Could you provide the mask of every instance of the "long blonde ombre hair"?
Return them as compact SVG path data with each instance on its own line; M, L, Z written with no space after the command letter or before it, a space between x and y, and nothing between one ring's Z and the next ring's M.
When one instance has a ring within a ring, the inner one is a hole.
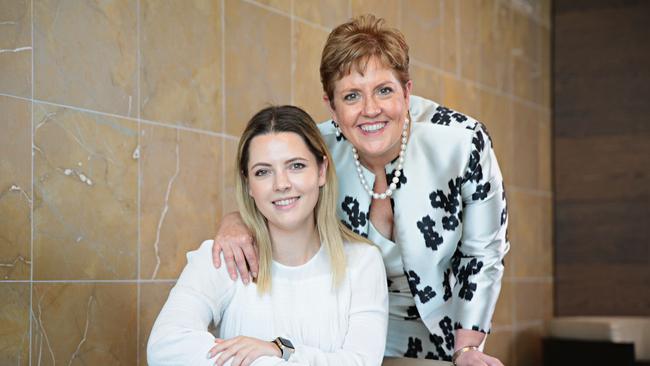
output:
M253 137L272 133L291 132L300 136L320 166L327 159L326 182L319 190L319 197L314 209L316 226L321 242L329 255L332 268L332 278L334 286L338 286L345 275L346 261L343 248L343 241L369 243L366 239L352 232L337 219L336 209L338 186L334 165L331 156L314 120L304 111L297 106L270 106L256 113L248 123L239 141L237 161L236 198L241 217L254 236L259 260L259 271L256 281L259 294L270 291L271 285L272 244L266 219L257 208L253 199L249 194L247 182L248 178L249 147Z

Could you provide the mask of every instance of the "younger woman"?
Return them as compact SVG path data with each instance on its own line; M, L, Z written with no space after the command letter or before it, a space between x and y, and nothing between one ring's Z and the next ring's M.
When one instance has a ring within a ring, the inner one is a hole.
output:
M256 282L249 285L230 279L226 268L214 269L211 257L213 240L205 241L198 250L188 253L188 262L155 323L148 344L148 362L152 365L276 365L289 362L305 365L381 365L387 330L388 299L385 272L380 252L361 237L351 232L340 223L336 215L337 181L329 153L316 125L309 115L296 106L268 107L257 113L249 122L240 140L237 159L237 200L241 216L257 242L260 269ZM207 329L211 321L220 327L219 338L215 338Z

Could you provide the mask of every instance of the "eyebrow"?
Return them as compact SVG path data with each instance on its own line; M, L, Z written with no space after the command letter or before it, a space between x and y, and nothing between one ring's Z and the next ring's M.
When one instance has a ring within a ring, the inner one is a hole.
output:
M373 89L375 89L387 86L388 85L392 85L397 84L393 81L389 80L385 80L377 84L377 86ZM359 91L361 90L360 88L352 87L353 88L349 88L341 90L340 93L343 94L355 91Z
M289 164L298 161L308 161L308 159L300 157L295 157L285 161L284 164ZM271 164L264 162L259 162L252 165L250 169L253 169L259 166L260 167L269 167L272 165Z

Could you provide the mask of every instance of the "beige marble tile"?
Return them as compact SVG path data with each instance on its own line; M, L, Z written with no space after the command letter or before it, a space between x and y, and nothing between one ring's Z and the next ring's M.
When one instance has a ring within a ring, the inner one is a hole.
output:
M126 116L135 116L137 112L137 53L136 0L95 1L75 2L55 0L34 1L34 47L36 51L34 57L34 95L38 99Z
M496 330L488 335L485 346L484 352L489 355L497 358L505 365L520 365L513 363L515 346L515 339L511 330Z
M512 115L510 108L510 102L508 98L488 90L480 90L480 110L477 116L485 125L488 128L503 176L506 183L512 182L514 174L513 170L514 160L513 152L514 134Z
M518 97L530 102L540 105L542 104L542 96L544 85L542 81L541 68L540 62L532 62L520 56L515 56L513 59L513 94Z
M501 286L501 291L492 320L492 329L504 326L512 325L514 318L514 302L515 298L514 285L509 279L503 279Z
M496 0L480 0L480 10L479 14L480 32L480 47L481 51L480 60L480 66L481 70L479 74L481 83L497 89L497 90L510 93L512 81L511 50L513 32L512 31L512 11L508 5L508 1Z
M171 289L174 285L174 282L166 283L160 283L150 282L140 284L140 311L138 320L139 322L139 359L140 365L147 365L147 343L154 323L168 296Z
M538 188L544 191L551 192L552 190L552 178L553 174L552 163L552 145L553 141L552 132L550 121L550 112L544 111L538 111L539 119L540 123L539 128L539 155Z
M371 14L385 19L386 23L389 27L401 28L400 20L398 16L401 3L400 1L392 0L350 0L351 16L356 16L364 14Z
M226 53L225 57L226 89L226 118L224 130L231 135L239 135L248 121L255 113L269 104L288 104L291 100L291 44L290 19L257 6L240 1L226 0L225 9Z
M541 325L531 326L518 328L514 335L515 346L514 359L511 365L542 366L542 338L544 335L544 331Z
M217 132L221 132L222 108L222 94L221 53L222 45L220 3L208 0L187 2L182 0L166 1L147 0L141 2L141 21L140 42L142 67L141 72L141 118L173 125L180 125Z
M140 269L141 279L176 279L186 263L185 254L189 251L198 248L202 241L214 238L217 220L221 217L221 195L222 166L224 159L221 148L221 138L198 133L181 131L171 128L147 125L141 125L141 213L140 232L141 238Z
M550 28L551 27L551 23L552 11L551 12L552 4L551 6L552 0L541 0L539 3L539 13L540 19L542 23L546 28Z
M441 67L446 71L454 74L459 75L459 59L461 56L461 50L468 46L460 42L462 41L460 37L467 29L458 30L461 24L460 11L460 3L456 0L442 0L442 32L441 45L442 49L441 54ZM467 60L467 64L478 63L478 59L474 60ZM430 46L436 46L432 44Z
M34 110L34 280L103 279L133 279L136 275L137 240L137 126L135 122L35 103Z
M4 112L0 119L2 127L0 134L0 190L0 244L0 280L29 280L31 268L31 205L32 201L31 184L31 103L18 99L0 96L0 110Z
M30 287L30 283L14 283L0 282L0 310L0 349L0 364L5 365L29 365L29 317Z
M0 92L23 97L31 97L31 76L32 48L31 25L31 1L27 0L6 0L0 2L0 71Z
M253 3L260 4L260 5L269 7L282 12L286 14L290 14L291 12L291 4L292 0L252 0Z
M235 185L237 172L236 171L236 159L238 147L238 141L227 139L229 140L224 140L224 156L227 157L224 161L223 188L221 197L223 197L223 214L238 211L237 202L235 197L236 192Z
M480 29L481 5L480 1L459 1L456 6L460 9L458 15L460 19L460 30L459 34L460 50L460 72L462 77L476 81L480 81L481 64L481 54Z
M553 273L552 220L552 198L519 191L513 190L508 192L510 226L509 231L511 242L511 250L509 256L510 262L513 266L513 276L518 278L529 277L552 277Z
M529 61L534 63L539 61L540 40L539 33L540 30L538 24L536 23L532 14L526 11L522 11L520 7L515 7L513 13L513 40L514 52Z
M520 282L515 284L515 288L516 304L515 311L517 323L522 323L538 321L549 321L553 315L553 283L549 281L547 282Z
M442 104L450 108L457 110L462 113L475 117L480 113L480 90L473 84L464 80L445 74L441 76L443 88L443 93Z
M522 103L516 102L513 105L514 145L514 156L516 156L514 164L514 171L515 175L514 184L519 187L530 189L537 189L539 180L540 150L540 146L539 135L540 131L537 110Z
M539 103L546 109L552 109L551 102L552 95L551 85L552 81L551 68L551 54L552 50L551 41L552 43L550 30L546 28L542 28L540 31L541 37L541 52L540 67L541 87Z
M294 63L295 67L292 80L294 93L293 104L304 109L318 122L331 118L330 114L323 102L322 97L324 93L320 79L319 69L322 50L329 32L311 26L301 22L294 22L294 35L293 39L294 55L295 59Z
M294 15L327 28L333 28L348 20L349 16L349 0L340 0L326 1L326 2L318 0L302 0L294 2ZM315 43L313 48L318 48Z
M442 63L443 14L442 9L441 0L420 0L403 3L401 10L401 24L400 29L404 34L409 45L411 61L415 60L436 67L441 67Z
M443 91L442 78L440 72L434 70L434 69L422 67L417 65L410 65L410 75L413 82L413 87L412 94L431 99L437 102L441 102L443 95Z
M136 284L109 284L75 283L73 284L36 284L33 289L33 299L32 310L33 314L32 331L32 363L40 365L70 364L95 365L135 365L137 361Z

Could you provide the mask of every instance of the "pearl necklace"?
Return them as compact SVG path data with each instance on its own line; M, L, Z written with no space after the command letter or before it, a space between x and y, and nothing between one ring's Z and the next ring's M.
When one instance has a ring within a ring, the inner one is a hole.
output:
M402 173L405 152L408 139L408 129L409 121L407 118L404 124L402 133L401 146L398 159L398 164L391 182L389 186L384 193L377 193L369 186L362 172L362 170L357 149L353 145L352 150L358 176L364 188L373 199L385 199L391 196L397 188L397 184L399 183L399 178Z

